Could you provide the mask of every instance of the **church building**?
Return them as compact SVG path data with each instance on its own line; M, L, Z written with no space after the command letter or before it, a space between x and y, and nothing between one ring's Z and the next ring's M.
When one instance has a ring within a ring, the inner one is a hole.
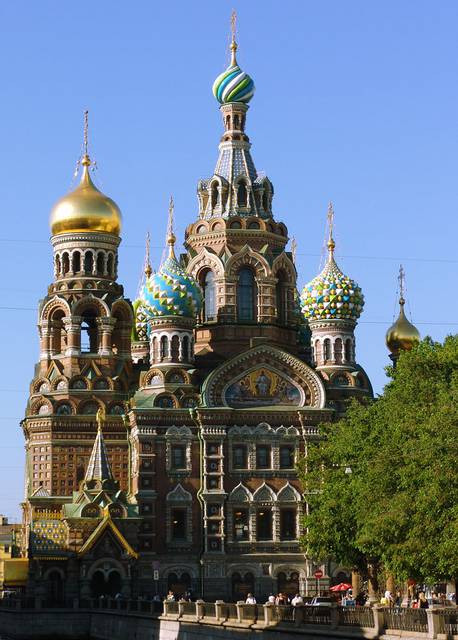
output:
M323 588L343 570L330 562L320 566L301 549L302 517L308 505L295 473L296 460L319 435L319 423L340 419L349 398L372 399L371 383L357 359L355 328L365 303L360 287L336 264L332 204L329 210L328 256L323 269L299 294L294 256L288 248L287 225L275 216L273 182L256 168L247 131L249 104L255 92L254 82L236 61L237 44L233 35L230 66L214 81L213 90L223 121L215 170L197 183L198 209L185 231L184 250L180 255L173 227L173 201L170 205L164 260L155 273L145 260L145 278L133 304L118 281L118 248L121 241L121 212L113 200L99 191L93 181L86 133L79 186L56 203L50 215L54 278L39 306L40 353L22 426L26 443L26 480L23 523L29 562L28 593L50 599L122 594L128 597L163 595L170 589L179 594L189 590L205 599L237 600L252 591L260 600L275 591L313 593L316 585L314 570L323 569Z

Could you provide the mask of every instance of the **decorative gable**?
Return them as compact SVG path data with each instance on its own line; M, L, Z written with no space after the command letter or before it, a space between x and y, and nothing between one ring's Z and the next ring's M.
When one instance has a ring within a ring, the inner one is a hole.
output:
M322 380L308 365L291 354L269 345L260 345L238 355L221 365L208 376L203 385L203 402L205 406L229 406L235 408L278 406L288 406L321 408L325 407L325 390Z

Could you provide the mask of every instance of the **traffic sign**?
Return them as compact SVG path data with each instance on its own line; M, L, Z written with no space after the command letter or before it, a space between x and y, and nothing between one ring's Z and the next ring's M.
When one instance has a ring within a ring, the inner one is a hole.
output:
M321 579L323 576L323 571L319 569L314 572L314 577L317 579Z

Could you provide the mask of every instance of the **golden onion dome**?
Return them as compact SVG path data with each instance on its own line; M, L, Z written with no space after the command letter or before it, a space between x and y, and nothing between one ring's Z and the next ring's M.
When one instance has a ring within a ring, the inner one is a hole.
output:
M406 318L404 311L405 300L402 296L399 301L400 307L399 315L396 321L388 330L386 334L386 345L393 355L398 355L400 351L409 351L420 342L420 334L416 327Z
M55 235L76 232L101 232L120 236L122 218L120 210L114 201L96 188L90 176L89 169L91 162L86 152L82 160L83 169L80 183L76 188L57 202L51 211L50 220L51 235Z

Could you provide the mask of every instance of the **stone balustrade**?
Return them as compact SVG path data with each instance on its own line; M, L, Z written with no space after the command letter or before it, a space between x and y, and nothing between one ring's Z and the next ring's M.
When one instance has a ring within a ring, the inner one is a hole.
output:
M244 602L228 603L221 601L210 603L199 600L195 602L177 601L152 602L144 599L113 599L109 598L89 599L75 599L53 603L37 598L0 598L0 614L2 610L21 615L28 613L33 616L43 613L60 617L61 613L97 615L127 616L152 621L157 624L171 621L179 625L196 625L203 631L208 624L208 638L212 633L210 627L225 627L227 632L231 628L242 630L278 632L286 638L288 633L343 638L360 637L374 639L380 636L420 638L444 640L452 638L458 639L458 608L454 607L422 609L389 608L378 605L372 607L346 607L334 606L326 607L305 605L296 607L270 604L250 605Z
M165 601L163 614L159 617L163 620L194 622L201 624L249 628L259 630L265 629L283 631L295 629L296 633L317 626L324 631L326 627L331 631L330 636L335 631L345 634L352 631L367 638L376 638L382 635L433 638L458 638L458 609L455 607L420 609L388 608L377 605L372 608L368 607L312 606L307 605L299 606L266 604L262 605L250 605L243 602L231 604L220 601L209 603L199 600L195 602L178 603Z

